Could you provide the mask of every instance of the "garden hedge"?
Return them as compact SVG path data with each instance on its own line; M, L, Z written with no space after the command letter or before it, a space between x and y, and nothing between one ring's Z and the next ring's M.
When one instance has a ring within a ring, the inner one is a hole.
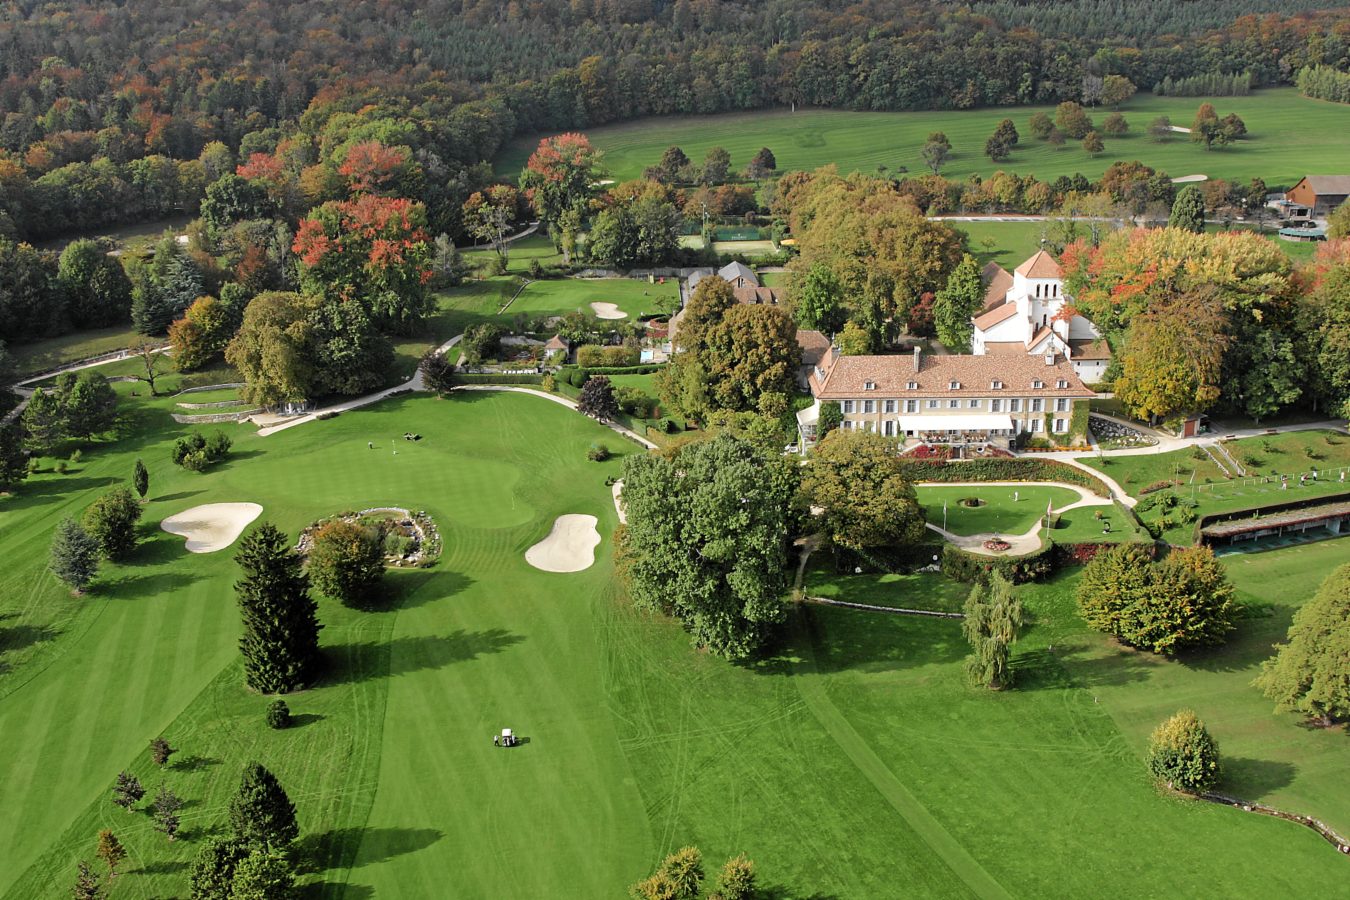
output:
M1057 481L1079 486L1104 497L1111 497L1111 492L1104 482L1083 470L1059 461L1028 458L1004 458L1000 457L960 461L902 459L900 464L903 476L914 482L961 482L1014 481L1037 482Z
M947 577L959 582L972 583L986 577L992 571L998 571L1015 584L1042 580L1054 571L1055 546L1053 543L1031 554L1013 557L996 557L966 552L951 544L944 545L942 557L942 571Z
M456 373L451 376L450 381L453 385L491 384L506 385L541 385L543 376L539 374L504 374L482 373Z

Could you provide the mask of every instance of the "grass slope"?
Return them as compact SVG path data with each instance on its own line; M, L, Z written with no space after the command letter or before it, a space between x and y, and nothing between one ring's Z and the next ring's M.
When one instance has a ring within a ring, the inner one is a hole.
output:
M1343 134L1350 125L1350 107L1302 98L1291 88L1260 91L1248 97L1211 99L1221 116L1236 111L1246 122L1250 137L1234 146L1207 152L1181 135L1161 145L1146 137L1148 122L1160 115L1169 115L1175 125L1189 126L1203 98L1171 98L1138 95L1122 109L1132 132L1123 138L1105 139L1105 152L1091 157L1073 140L1057 151L1030 136L1027 121L1036 111L1054 112L1053 107L1012 107L997 109L889 113L812 109L739 112L713 116L645 119L587 130L593 144L605 153L610 176L620 181L639 177L644 167L655 164L666 147L678 144L693 160L700 161L711 147L722 146L730 152L734 169L743 167L761 146L772 148L781 170L810 170L833 163L843 171L873 172L882 164L895 173L905 166L912 175L928 172L919 152L929 132L943 130L954 145L954 155L941 173L950 178L991 174L1000 169L1049 179L1078 172L1097 179L1113 161L1138 159L1175 177L1202 172L1214 178L1247 180L1259 176L1272 185L1292 186L1303 174L1341 171L1344 154ZM994 163L982 154L985 141L1004 117L1012 118L1023 137L1007 162ZM535 136L514 140L494 163L500 177L516 177L540 138ZM1106 118L1107 110L1090 110L1094 123Z

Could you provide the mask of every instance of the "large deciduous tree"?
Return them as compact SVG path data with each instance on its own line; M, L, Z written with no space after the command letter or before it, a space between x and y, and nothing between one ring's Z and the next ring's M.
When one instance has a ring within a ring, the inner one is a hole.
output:
M843 290L838 278L831 269L822 264L816 263L802 276L792 291L792 297L796 310L796 321L802 328L818 330L831 336L843 326L845 319L843 308Z
M973 332L972 317L979 313L984 304L985 292L979 264L973 256L966 254L950 276L945 286L936 293L933 310L935 328L940 341L955 353L966 353L970 351Z
M510 244L505 240L513 223L520 218L521 197L517 189L509 185L499 184L474 193L463 204L465 230L477 240L488 243L500 259L506 261Z
M825 531L838 546L856 551L915 542L924 535L924 517L913 486L904 476L897 442L874 432L832 430L820 441L805 468L801 486L803 496L810 505L824 508Z
M181 318L176 320L169 326L168 335L173 351L173 362L180 371L192 371L200 368L218 354L222 352L232 336L234 323L231 313L221 301L211 296L204 296L196 299Z
M625 462L624 500L628 522L621 545L622 568L636 601L647 608L676 616L692 636L694 644L731 659L745 659L759 650L786 616L787 550L799 477L796 465L726 433L683 449L672 460L654 455L631 455Z
M292 248L297 255L301 287L308 293L330 300L359 302L381 329L411 334L431 311L432 245L426 226L426 207L410 199L363 195L347 201L331 201L313 210L301 221Z
M1256 684L1282 709L1295 711L1329 726L1333 721L1350 718L1350 563L1332 571L1322 583L1312 600L1297 611L1287 634L1287 643L1277 644L1275 656L1264 662Z
M345 604L356 605L368 602L375 597L384 575L384 557L382 537L379 529L340 519L333 519L316 530L307 562L307 571L314 585L320 592Z
M314 388L315 370L313 355L313 326L308 317L310 303L299 294L284 292L265 292L252 299L245 310L242 325L225 350L225 359L239 371L246 384L240 393L248 402L267 407L308 400Z
M272 523L264 523L243 539L236 558L245 576L235 586L245 632L240 641L248 686L262 693L286 693L311 683L317 675L319 661L317 605L309 594L309 580L302 570L302 561L281 532Z
M1153 420L1207 410L1219 399L1223 355L1228 343L1224 319L1213 291L1197 290L1189 295L1155 305L1133 320L1120 356L1121 372L1115 383L1116 394L1126 409L1138 417Z
M542 139L528 160L519 180L520 186L540 219L550 230L556 243L560 237L559 228L565 213L582 211L600 171L601 154L591 146L589 139L583 134L572 132Z
M1144 545L1122 544L1099 553L1085 568L1077 595L1080 613L1091 627L1112 635L1125 644L1164 654L1222 643L1234 627L1238 612L1233 588L1211 550L1206 547L1175 549L1161 562L1152 562Z
M898 331L923 293L940 289L964 256L965 237L942 223L929 220L888 180L859 175L841 177L830 167L795 180L775 202L775 210L788 218L800 255L789 266L798 278L819 264L834 272L849 299L851 315L872 333L879 347L885 345Z
M590 256L620 269L626 269L636 266L654 266L671 262L678 255L681 217L673 203L653 197L620 200L602 211L595 217L587 249Z
M1010 658L1010 645L1016 641L1023 622L1023 609L1010 581L996 569L991 571L987 582L976 582L963 607L963 631L972 651L965 664L967 676L973 684L997 690L1009 687L1013 680Z
M82 328L98 328L126 322L129 318L131 301L131 285L120 263L91 239L79 239L68 244L60 255L57 272L58 278L66 293L66 310L72 324Z
M605 376L590 376L583 384L577 400L577 410L584 415L603 421L610 421L618 414L618 407L613 388L609 378Z
M96 540L103 555L112 560L125 558L136 545L136 525L142 514L142 508L130 490L125 487L115 487L99 497L85 511L82 522L85 531Z

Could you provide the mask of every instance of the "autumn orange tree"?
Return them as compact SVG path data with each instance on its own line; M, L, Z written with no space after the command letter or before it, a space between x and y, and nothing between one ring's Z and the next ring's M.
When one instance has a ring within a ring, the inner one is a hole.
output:
M292 249L297 255L301 283L306 293L347 302L359 302L382 330L409 333L417 328L430 311L432 303L429 288L433 250L426 228L426 211L424 205L407 199L364 195L348 201L331 201L312 210L300 223Z
M583 207L599 172L602 155L583 133L570 132L542 139L528 160L518 182L541 220L555 233L564 216Z

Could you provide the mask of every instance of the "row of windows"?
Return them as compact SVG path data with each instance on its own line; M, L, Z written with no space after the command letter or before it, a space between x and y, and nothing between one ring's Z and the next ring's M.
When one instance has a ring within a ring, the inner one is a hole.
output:
M1045 389L1045 383L1040 379L1032 379L1031 389L1035 390ZM1001 380L992 380L990 386L990 390L1001 390L1006 386ZM947 390L959 390L963 388L963 384L958 381L950 381ZM1056 382L1056 389L1068 389L1068 380L1060 378ZM865 381L863 387L866 392L876 390L876 383L872 381ZM911 381L906 384L906 390L919 390L918 382ZM817 367L817 373L822 375L821 370Z
M1018 412L1022 411L1039 412L1044 411L1044 400L1040 398L1029 398L1023 406L1023 398L1004 398L981 399L951 399L947 400L931 399L924 401L926 409L984 409L987 402L990 412ZM900 401L889 399L880 401L868 400L844 400L841 405L842 413L849 414L860 412L865 414L878 412L877 404L881 403L881 411L885 413L896 413ZM1070 410L1071 398L1054 398L1054 412L1065 412ZM921 401L915 399L903 400L905 413L917 413Z
M1048 284L1037 284L1035 287L1035 296L1039 298L1059 297L1059 285L1054 283Z
M882 421L880 429L874 421L855 422L851 420L843 420L841 424L844 430L880 431L884 436L900 436L899 424L893 420ZM1028 419L1024 424L1024 430L1035 433L1042 430L1043 420L1038 418ZM1061 435L1067 431L1067 420L1063 418L1055 418L1053 422L1053 432ZM988 429L989 435L994 436L1003 435L1012 436L1012 432L1000 429ZM904 430L903 437L915 437L917 432L913 430Z

